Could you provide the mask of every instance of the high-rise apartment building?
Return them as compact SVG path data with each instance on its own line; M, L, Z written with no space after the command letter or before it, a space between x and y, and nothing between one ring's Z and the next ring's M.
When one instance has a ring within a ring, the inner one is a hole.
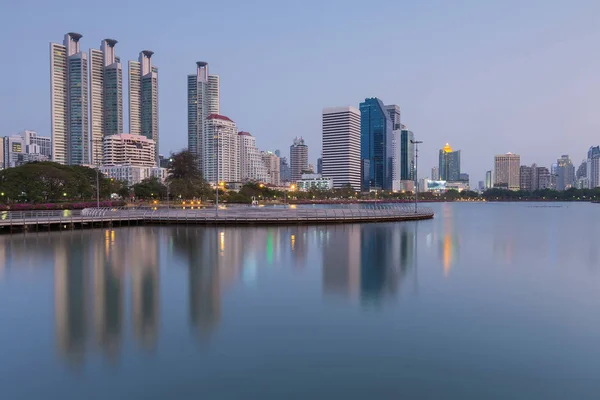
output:
M268 175L267 168L264 164L260 150L256 147L256 138L252 136L249 132L240 131L238 134L240 162L240 178L242 182L250 181L263 182L268 182Z
M519 190L520 186L520 156L509 152L503 155L495 155L495 169L494 174L495 176L494 187L505 188L511 190Z
M520 190L525 191L532 191L533 189L533 175L532 170L534 169L530 166L529 166L524 165L520 166Z
M400 135L400 180L414 180L415 178L414 174L415 170L415 154L413 140L414 142L414 136L413 131L408 130L403 124ZM438 180L432 178L434 180Z
M88 60L87 53L80 51L80 44L81 34L72 32L65 35L63 44L50 43L51 109L52 155L54 161L63 164L89 164L90 159L89 146L88 103Z
M568 155L562 155L557 161L556 188L558 190L562 191L574 187L575 181L575 168L571 160Z
M188 149L196 156L201 170L204 165L204 160L206 156L204 145L206 139L204 129L205 125L204 122L209 115L215 114L220 115L220 79L218 75L209 75L208 63L201 61L196 63L196 74L188 75L187 81L188 119Z
M153 51L145 50L140 53L138 61L129 61L129 112L130 122L129 126L130 134L140 134L154 141L155 145L155 157L157 164L159 157L159 131L158 108L158 68L152 64L152 59Z
M150 167L157 167L155 156L155 145L153 141L141 135L124 134L106 135L103 142L104 166L127 165Z
M537 165L535 169L534 184L534 190L543 190L552 188L552 183L551 174L547 167L537 167Z
M448 181L452 182L456 182L460 181L461 166L460 165L460 150L454 151L452 149L448 143L439 151L439 162L440 180Z
M486 170L485 181L485 189L490 189L493 187L492 172L491 170L487 171Z
M396 181L401 180L401 132L402 128L400 107L397 105L386 105L385 107L390 117L392 133L392 181Z
M305 143L303 137L296 137L290 147L290 180L294 182L302 178L302 172L308 168L308 147Z
M587 176L588 184L590 189L600 186L600 146L591 146L588 152L587 163Z
M104 136L123 133L123 121L122 66L119 58L115 54L115 46L118 42L113 39L104 39L101 43L100 50L91 48L89 52L90 66L89 93L90 97L90 130L91 164L96 165L103 165L102 147Z
M268 151L261 152L262 161L265 166L267 170L268 178L268 183L277 186L281 185L280 174L280 158L272 152Z
M205 141L204 140L205 156L203 162L203 169L206 180L214 184L222 182L240 182L240 170L239 141L237 127L234 121L225 116L217 114L211 114L205 119L204 123Z
M322 140L323 144L322 165L322 176L332 179L334 189L349 185L355 190L360 190L361 184L360 168L361 150L361 116L359 110L353 107L335 107L333 108L325 108L322 113Z
M360 120L361 128L361 186L363 191L374 190L392 190L393 180L393 160L394 156L393 149L393 122L390 117L390 113L380 99L376 98L367 98L359 107L361 116Z
M286 157L280 157L279 155L280 159L280 178L282 182L289 182L291 179L291 172L290 167L288 163L288 161Z

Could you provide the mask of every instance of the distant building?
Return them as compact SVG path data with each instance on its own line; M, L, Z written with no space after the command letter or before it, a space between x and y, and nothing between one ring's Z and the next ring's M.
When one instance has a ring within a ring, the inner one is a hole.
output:
M557 160L556 189L562 191L574 187L575 181L575 168L571 160L568 155L563 155Z
M321 168L317 167L317 173L321 173L326 177L332 179L334 188L341 188L349 184L355 190L360 190L361 183L360 170L361 144L360 111L353 107L338 107L334 108L325 108L322 113L322 128L323 154L321 160Z
M587 163L587 176L589 184L589 188L594 188L600 186L600 146L590 147L588 152Z
M240 131L238 134L240 162L240 178L242 182L252 181L268 183L268 174L267 167L263 161L263 158L261 152L256 145L256 138L248 132Z
M394 123L390 118L390 113L381 100L377 98L369 98L360 104L361 144L361 162L362 184L362 191L377 190L391 190L393 178L393 133Z
M486 188L485 187L485 181L479 181L478 184L478 188L479 192L483 192Z
M551 174L547 167L536 167L535 177L537 182L534 190L538 190L551 189L552 187L552 183Z
M317 172L318 174L322 174L322 158L318 158L317 161Z
M280 158L273 153L269 151L263 151L261 154L263 165L265 165L267 174L267 182L275 186L279 186L281 184L280 173Z
M583 160L579 167L577 168L576 175L576 182L575 184L578 189L588 188L589 186L589 182L587 176L587 160Z
M460 173L459 177L459 181L462 182L469 184L470 180L470 178L469 174L465 173Z
M225 116L217 114L210 114L204 122L205 139L204 144L205 149L204 170L205 179L212 184L217 184L220 182L240 182L240 168L239 143L237 127L234 121Z
M414 142L414 133L407 129L406 130L403 124L400 134L400 180L414 180L415 178L414 174L415 166L415 154L413 140ZM439 172L438 175L435 180L439 179ZM433 168L439 171L437 167Z
M296 181L300 179L302 175L302 171L308 169L308 148L305 143L303 137L296 137L290 147L290 178L292 181Z
M512 153L507 153L503 155L495 155L495 176L494 187L506 188L510 190L520 190L520 156Z
M486 170L485 183L485 189L490 189L493 187L492 172L491 170L487 171Z
M529 191L529 192L533 190L533 178L532 167L524 165L520 166L520 190L525 191Z
M390 117L392 133L392 181L397 181L401 180L401 133L402 129L400 107L397 105L386 105L385 107Z
M107 177L110 178L121 181L125 181L130 187L137 184L146 179L154 177L158 178L163 183L167 177L167 169L158 167L150 167L130 165L113 165L111 166L103 166L99 168L99 171Z
M22 165L29 162L40 161L47 161L51 159L51 138L38 135L36 132L26 130L17 135L7 136L0 139L2 151L0 168L10 168Z
M282 182L287 182L291 181L291 172L290 167L288 163L288 161L286 157L281 157L280 160L280 178Z
M323 177L319 174L302 174L300 179L296 181L296 189L302 191L307 191L311 189L324 190L329 190L333 189L333 180L328 177Z
M118 134L105 136L103 143L103 154L104 166L127 165L149 167L157 167L155 155L155 144L153 140L141 135L125 134Z
M440 178L439 172L439 168L440 167L434 166L431 171L431 180L434 181L438 181Z
M460 181L460 175L461 171L460 164L460 150L454 151L452 149L448 143L439 151L439 162L440 180L450 181L454 181L456 182Z
M172 161L173 160L169 157L170 158L166 158L162 155L159 155L159 167L164 168L169 168Z

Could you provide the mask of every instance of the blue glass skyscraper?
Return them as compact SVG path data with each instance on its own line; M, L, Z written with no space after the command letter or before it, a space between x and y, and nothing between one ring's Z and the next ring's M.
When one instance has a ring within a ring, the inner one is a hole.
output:
M393 154L392 143L393 125L385 106L382 101L377 98L369 98L360 104L361 122L361 149L362 191L375 190L392 190L392 160Z

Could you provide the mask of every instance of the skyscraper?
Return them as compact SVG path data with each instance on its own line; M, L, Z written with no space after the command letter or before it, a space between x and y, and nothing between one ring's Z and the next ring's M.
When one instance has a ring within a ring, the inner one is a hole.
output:
M400 107L397 105L386 105L385 107L390 117L392 133L392 181L399 180L401 179L401 130L403 129L401 123L401 116Z
M282 182L289 182L291 179L291 173L287 158L285 157L277 156L280 157L280 178Z
M588 184L590 189L600 186L600 146L590 147L588 152L587 163L587 176Z
M390 114L381 100L377 98L369 98L360 104L361 122L361 168L362 190L392 190L393 155L393 123L390 118Z
M460 150L454 151L452 149L448 143L439 151L439 162L440 180L448 181L453 182L460 181L460 175L461 171L460 166Z
M305 144L303 137L296 137L290 147L290 178L292 182L294 182L301 179L302 171L308 169L308 148Z
M220 78L216 75L210 75L208 69L208 63L200 61L197 64L196 74L188 75L187 81L188 117L188 149L196 156L201 170L204 166L205 153L204 144L206 139L204 131L204 122L210 114L220 114Z
M52 152L53 160L62 164L89 164L90 159L89 152L88 97L88 60L86 52L80 52L80 44L81 34L70 32L65 35L63 44L50 43L51 91L51 114Z
M414 136L413 132L407 129L403 126L400 136L400 180L414 180L415 158L414 144L412 143L414 140ZM438 180L432 177L432 180Z
M532 167L524 165L523 165L521 166L520 167L520 190L525 191L532 191L533 189L533 178Z
M556 189L562 191L574 187L575 179L575 168L571 160L568 155L562 155L557 161L557 180Z
M156 146L155 150L157 164L159 159L159 132L158 109L158 68L152 65L152 59L153 51L145 50L140 53L138 61L129 61L129 98L130 134L140 134L150 139L154 140Z
M488 171L486 171L485 184L485 189L489 189L493 187L492 175L492 171L490 170Z
M256 147L256 138L252 136L249 132L240 131L238 134L240 161L240 178L242 182L250 181L263 182L268 182L268 174L266 165L264 164L260 150Z
M205 140L204 174L206 180L215 184L222 182L240 182L240 170L239 141L237 128L235 122L225 116L217 114L210 114L204 122Z
M495 155L495 178L494 187L505 188L511 190L519 190L520 186L520 156L509 152L503 155Z
M122 87L122 66L119 58L115 54L115 46L118 42L113 39L104 39L101 44L101 50L90 49L89 53L90 61L90 130L91 164L96 165L103 165L102 143L105 136L123 133L123 110Z
M361 182L360 176L361 138L361 129L360 125L361 117L359 110L353 107L337 107L335 108L324 108L322 115L322 137L323 145L322 168L322 176L332 179L334 188L341 188L349 184L354 190L360 190Z

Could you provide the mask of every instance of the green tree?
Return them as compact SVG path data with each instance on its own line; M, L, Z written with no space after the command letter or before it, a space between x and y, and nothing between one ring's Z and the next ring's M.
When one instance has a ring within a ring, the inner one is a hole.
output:
M186 199L198 198L205 199L213 197L213 191L209 184L204 180L201 172L198 166L198 162L194 154L188 150L184 150L180 152L171 154L171 161L168 170L167 184L168 184L171 197Z

